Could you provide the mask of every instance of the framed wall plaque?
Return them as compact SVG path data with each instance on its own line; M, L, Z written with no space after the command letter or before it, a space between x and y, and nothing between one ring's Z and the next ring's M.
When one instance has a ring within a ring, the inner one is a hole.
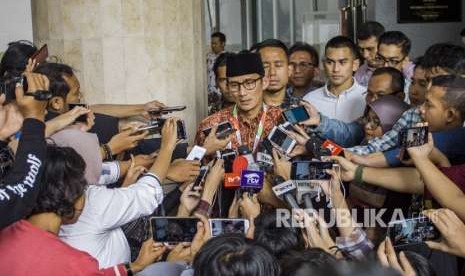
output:
M397 0L397 18L398 23L424 23L447 22L461 22L462 16L462 0Z

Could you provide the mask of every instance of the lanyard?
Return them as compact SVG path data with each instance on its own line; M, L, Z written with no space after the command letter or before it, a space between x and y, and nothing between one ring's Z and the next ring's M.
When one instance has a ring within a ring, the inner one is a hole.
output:
M266 118L267 107L264 103L263 106L263 113L260 120L255 137L255 138L253 146L252 153L255 153L256 150L261 137L263 133L265 120ZM233 111L233 116L234 120L233 121L233 125L236 130L236 134L237 142L241 145L242 145L242 141L239 127L239 123L237 105L235 105Z

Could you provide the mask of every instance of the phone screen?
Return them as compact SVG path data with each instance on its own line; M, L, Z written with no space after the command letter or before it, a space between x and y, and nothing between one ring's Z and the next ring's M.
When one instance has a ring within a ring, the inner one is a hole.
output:
M194 188L201 185L206 176L208 172L208 166L203 166L201 169L199 174L195 180L195 181L191 189L193 192L194 190Z
M424 242L424 241L437 240L440 238L440 233L431 221L426 217L419 217L415 218L391 222L389 223L388 230L388 234L394 246L401 246L409 244L416 244Z
M222 234L233 233L238 233L243 234L245 235L248 229L248 223L249 222L244 219L210 219L210 225L212 237L215 237Z
M200 221L196 218L188 218L166 217L152 217L150 220L154 240L158 242L191 242L196 233L197 229L197 222Z
M269 137L269 140L274 143L279 147L285 151L287 151L291 145L292 145L294 140L287 135L284 131L279 128L275 128L275 130L271 137Z
M182 140L187 139L187 134L184 121L180 120L178 120L177 123L177 138Z
M306 107L300 106L295 108L294 108L284 111L283 114L286 119L289 123L293 124L304 121L309 119L310 117L308 113L305 108Z
M231 130L234 129L229 121L224 121L226 122L221 122L218 126L216 133L218 134L222 133L226 133ZM204 129L203 132L206 135L204 136L208 136L212 129L213 128L206 128L208 129Z
M331 179L331 175L330 175L325 171L332 168L334 163L328 162L306 161L296 161L292 163L291 170L291 179L296 180L327 180Z

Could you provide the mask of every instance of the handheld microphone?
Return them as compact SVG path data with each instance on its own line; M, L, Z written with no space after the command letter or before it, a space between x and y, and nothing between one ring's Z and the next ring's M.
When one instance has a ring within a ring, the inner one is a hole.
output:
M313 197L314 199L318 194L318 189L317 185L319 185L311 181L297 181L297 198L299 203L303 203L305 207L305 209L314 209L312 201Z
M248 162L246 158L241 155L237 155L233 161L232 166L232 172L230 173L225 173L224 178L224 187L230 189L236 189L240 187L241 187L241 175L242 171L246 170L248 166Z
M285 181L283 177L279 176L275 176L273 179L273 185L272 189L274 194L278 197L285 201L288 206L292 209L296 209L300 208L293 194L296 190L296 186L294 182L290 180L289 181Z
M248 170L248 169L242 171L240 181L240 188L251 193L255 193L260 191L262 189L264 181L264 172L259 170Z
M257 163L261 169L266 170L264 171L271 170L274 165L272 156L268 154L265 152L258 152L257 155Z
M335 156L339 155L342 151L343 153L343 148L334 142L328 139L327 139L322 143L321 148L325 149L329 151L330 155Z

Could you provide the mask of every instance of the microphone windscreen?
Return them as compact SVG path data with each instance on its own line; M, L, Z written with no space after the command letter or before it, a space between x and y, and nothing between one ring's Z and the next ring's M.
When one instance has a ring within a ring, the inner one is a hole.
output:
M248 162L246 158L243 156L240 155L236 157L233 162L232 169L234 173L240 173L244 170L246 170L248 166Z

